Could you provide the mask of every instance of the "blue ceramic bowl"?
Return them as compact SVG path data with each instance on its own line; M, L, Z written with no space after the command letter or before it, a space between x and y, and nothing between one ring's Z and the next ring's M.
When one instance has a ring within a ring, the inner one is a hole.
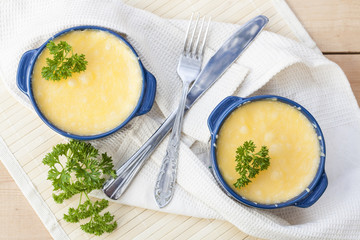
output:
M19 63L17 74L17 86L24 94L28 96L35 110L39 116L51 129L64 136L70 138L82 140L90 140L104 137L115 132L121 128L133 118L137 116L142 115L150 111L154 103L156 91L156 79L150 72L146 70L140 60L138 62L142 72L143 83L140 97L135 108L128 118L118 126L111 130L100 134L84 136L72 134L64 131L58 128L46 119L38 107L33 95L31 82L33 69L36 61L38 57L45 48L48 42L70 31L79 31L89 29L94 29L108 32L118 38L129 47L138 59L139 58L133 47L120 35L108 29L95 26L79 26L63 30L49 39L42 45L39 48L27 51L22 56Z
M293 101L283 97L271 95L265 95L261 96L257 96L248 98L243 98L232 96L226 98L215 107L208 119L208 124L211 134L211 158L213 173L216 180L227 195L240 202L249 206L266 209L272 209L293 206L304 208L311 206L319 199L325 190L328 184L327 176L324 169L325 161L325 144L323 135L319 125L311 114L303 107L299 104ZM269 205L256 203L248 200L237 194L225 181L220 173L216 157L216 137L223 123L232 111L240 107L246 103L266 99L276 100L297 108L301 113L305 115L312 124L316 133L318 136L321 153L319 166L316 174L313 180L310 184L307 189L297 196L285 202Z

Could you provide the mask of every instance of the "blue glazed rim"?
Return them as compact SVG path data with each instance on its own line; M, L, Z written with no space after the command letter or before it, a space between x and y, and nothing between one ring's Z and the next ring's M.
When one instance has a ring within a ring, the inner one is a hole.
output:
M21 58L17 74L17 84L19 89L29 97L33 107L38 115L42 120L46 124L54 131L66 137L81 140L91 140L105 137L117 131L126 125L134 117L147 113L151 108L155 99L156 89L156 79L152 74L145 69L137 53L130 43L123 37L117 33L109 29L97 26L87 25L83 25L65 29L54 35L41 45L39 48L27 51L22 57L22 58L26 58L26 54L30 54L31 59L27 61L30 66L21 66ZM77 135L62 130L54 125L46 118L38 107L32 92L32 74L35 63L38 57L42 52L48 43L50 41L58 37L71 31L85 30L92 29L105 31L117 37L118 38L129 47L138 60L139 65L142 73L142 78L143 80L141 92L138 102L132 113L118 126L110 130L103 133L92 135ZM19 75L25 71L26 91L24 87L19 79ZM147 84L151 86L147 94L150 99L145 99L146 89ZM140 112L142 105L148 105ZM144 104L144 100L148 101Z
M325 167L326 149L324 137L319 125L313 116L301 105L289 99L280 96L272 95L261 95L247 98L243 98L232 96L226 98L213 110L208 119L208 124L211 134L211 160L213 173L215 178L222 189L227 195L239 202L249 206L264 209L273 209L291 206L295 206L304 208L309 207L315 203L321 196L327 187L328 183L324 168ZM271 100L283 102L298 109L311 122L316 133L317 134L321 152L320 156L320 160L317 172L314 178L307 188L301 193L295 197L285 202L274 204L262 204L251 201L238 194L226 183L221 174L217 163L216 154L216 145L217 135L222 125L229 115L236 109L250 102L258 101L261 100Z

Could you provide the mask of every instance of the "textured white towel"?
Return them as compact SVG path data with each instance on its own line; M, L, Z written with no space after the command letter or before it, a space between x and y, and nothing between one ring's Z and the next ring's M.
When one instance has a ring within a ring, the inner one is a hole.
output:
M319 54L318 50L269 32L263 32L239 59L187 114L184 126L187 141L181 145L177 187L174 199L165 210L172 212L227 220L246 233L263 238L281 239L360 239L360 189L357 185L360 180L360 147L360 112L346 77L338 66ZM306 210L292 207L276 210L260 210L243 206L230 199L219 189L207 167L199 158L206 159L208 135L206 120L212 108L224 97L230 95L247 96L260 94L275 94L290 98L305 106L317 119L323 130L327 146L326 170L329 180L328 188L320 200L314 205ZM175 109L180 94L181 82L176 75L176 67L181 48L186 26L185 21L166 20L144 11L132 8L117 1L47 1L43 0L29 1L9 1L0 2L0 74L12 94L20 101L29 107L29 100L16 88L15 79L17 65L22 53L30 49L36 48L52 35L62 29L77 25L90 24L102 26L127 34L128 39L138 52L146 68L156 76L158 83L156 104L149 114L136 118L125 128L105 139L94 141L97 146L113 155L115 165L119 166L127 158L154 132L162 119ZM166 146L166 138L136 178L132 186L119 201L127 204L156 209L153 197L153 186ZM205 62L238 26L221 23L213 23L207 45ZM103 197L100 191L96 196ZM59 14L66 12L65 17Z

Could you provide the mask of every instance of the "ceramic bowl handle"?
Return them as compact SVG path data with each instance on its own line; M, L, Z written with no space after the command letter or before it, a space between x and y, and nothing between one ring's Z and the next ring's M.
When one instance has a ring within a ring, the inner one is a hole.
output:
M37 50L38 49L33 49L35 50L30 50L24 53L21 58L19 64L17 72L17 76L16 79L18 88L25 94L29 97L29 91L30 91L27 86L27 82L30 76L30 69L31 65L34 60L34 55L36 54Z
M309 207L315 203L321 196L324 192L327 187L328 183L328 181L326 173L324 172L321 177L318 184L317 185L312 191L305 199L297 203L295 206L303 208L305 208Z
M239 97L234 96L230 96L228 97L227 97L218 104L214 109L209 116L208 121L208 127L211 133L213 133L217 124L217 123L221 118L233 104L243 101L243 99Z
M150 111L153 105L155 99L156 91L156 80L154 76L149 72L146 69L145 71L145 83L146 81L145 91L143 97L142 103L139 109L136 114L137 116L142 115Z

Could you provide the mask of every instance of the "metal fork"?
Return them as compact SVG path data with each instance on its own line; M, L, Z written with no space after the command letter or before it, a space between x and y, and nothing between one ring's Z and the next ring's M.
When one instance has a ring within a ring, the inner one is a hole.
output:
M179 154L179 149L181 134L182 124L184 113L186 99L190 84L194 81L200 72L203 58L203 52L209 26L210 22L209 18L204 34L203 31L205 17L201 19L200 29L196 31L199 23L199 14L197 14L195 25L190 35L190 32L194 14L192 14L187 30L185 39L184 48L179 61L177 69L177 72L183 82L183 87L181 99L178 107L176 113L175 121L172 130L167 148L156 183L154 192L156 201L159 207L162 208L170 202L174 193L174 190L177 173L177 166ZM197 37L195 41L194 37L197 32ZM201 47L199 44L202 42Z

